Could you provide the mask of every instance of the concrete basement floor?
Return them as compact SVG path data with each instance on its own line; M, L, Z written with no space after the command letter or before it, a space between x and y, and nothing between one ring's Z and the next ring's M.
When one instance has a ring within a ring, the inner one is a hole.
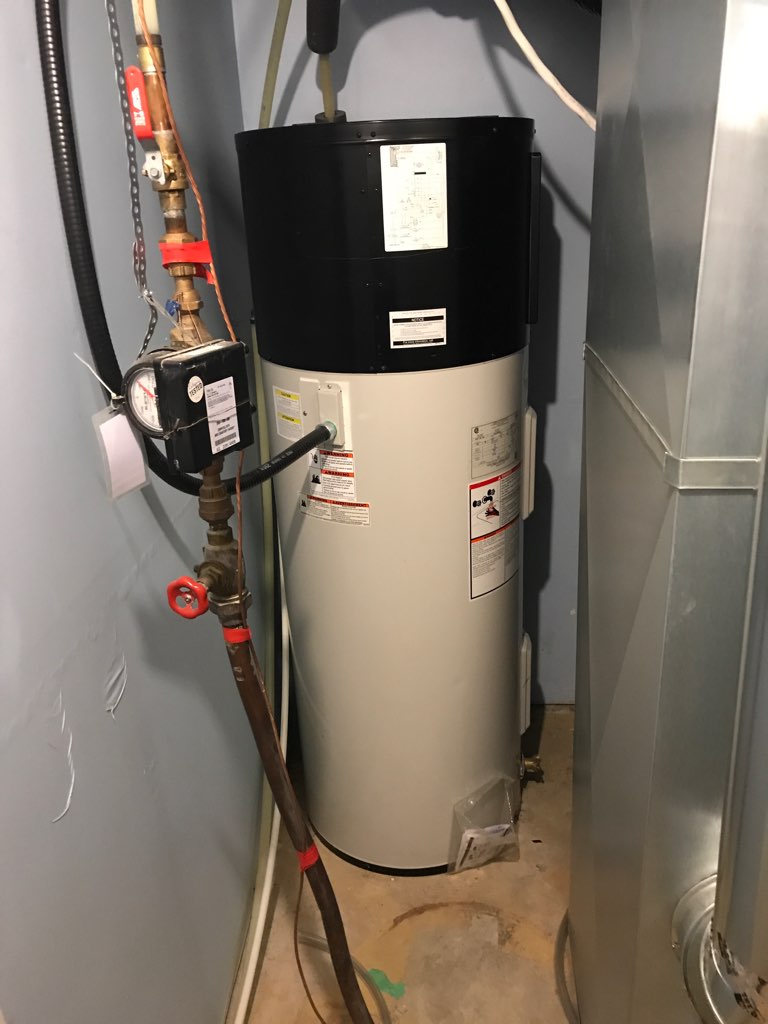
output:
M369 969L376 968L406 988L400 999L386 997L393 1021L404 1024L561 1024L566 1020L556 995L553 968L553 942L568 899L573 715L571 707L537 709L532 729L544 769L544 782L527 784L519 826L520 860L495 864L453 875L399 878L368 872L346 863L321 846L321 852L336 891L353 955ZM293 924L298 884L295 855L283 835L278 862L274 915L251 1013L250 1024L311 1024L316 1020L301 987L293 952ZM315 1002L328 1024L347 1024L348 1018L338 997L328 955L302 944L302 961ZM305 886L299 922L300 932L322 934L310 890Z

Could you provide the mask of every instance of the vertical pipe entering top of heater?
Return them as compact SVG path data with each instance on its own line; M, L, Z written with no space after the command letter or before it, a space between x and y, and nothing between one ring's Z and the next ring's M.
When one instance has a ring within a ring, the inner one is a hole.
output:
M329 123L333 123L335 119L336 109L336 96L333 81L330 54L325 53L318 56L318 78L323 100L323 110L325 118Z
M144 15L148 30L150 35L159 35L159 23L156 0L144 0L143 9ZM137 36L141 36L142 32L142 28L139 10L138 0L132 0L132 5L135 28Z

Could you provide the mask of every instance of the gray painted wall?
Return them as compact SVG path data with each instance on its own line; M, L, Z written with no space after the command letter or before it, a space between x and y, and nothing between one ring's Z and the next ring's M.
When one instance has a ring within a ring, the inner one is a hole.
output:
M492 1L436 0L426 5L415 0L348 0L343 10L340 42L334 65L340 105L350 119L491 114L531 116L537 121L537 143L544 157L546 187L543 214L541 320L532 335L530 393L540 424L536 514L526 523L525 620L538 652L534 700L556 703L573 700L583 344L585 328L592 173L594 139L592 133L564 107L530 69L511 40ZM594 109L600 22L569 0L515 0L512 5L524 29L542 57L577 98ZM258 124L263 75L276 4L233 0L244 122L250 129ZM276 125L311 120L321 106L314 68L304 45L304 3L296 3L292 11L275 108Z
M0 170L4 349L7 385L0 408L3 475L0 504L4 540L0 624L0 1012L9 1024L172 1024L210 1024L223 1018L243 929L252 874L260 770L213 617L190 624L172 615L165 604L165 585L195 562L203 536L194 502L159 483L112 506L105 500L90 415L103 405L99 388L71 354L88 355L67 260L50 155L31 4L15 4L14 31L1 37L0 81L5 99ZM180 121L210 205L220 266L237 324L245 330L250 305L245 277L231 136L241 122L229 7L187 0L163 11ZM123 145L103 3L65 2L77 121L98 264L108 312L124 367L137 351L146 318L131 277L131 235ZM159 226L151 191L144 193L148 242L153 252ZM123 18L126 61L135 60L130 18ZM158 258L152 255L153 277L161 298L168 296ZM58 821L70 785L69 738L75 778L70 810ZM125 693L112 718L104 706L125 679ZM176 60L191 43L190 73L181 72Z

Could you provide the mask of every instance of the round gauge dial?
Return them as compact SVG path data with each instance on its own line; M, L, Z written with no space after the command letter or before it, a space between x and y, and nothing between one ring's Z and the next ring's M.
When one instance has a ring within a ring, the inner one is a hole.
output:
M162 437L164 433L160 423L159 413L156 392L156 381L154 368L146 366L140 367L129 373L126 382L126 391L125 396L128 410L134 422L140 431L154 437Z

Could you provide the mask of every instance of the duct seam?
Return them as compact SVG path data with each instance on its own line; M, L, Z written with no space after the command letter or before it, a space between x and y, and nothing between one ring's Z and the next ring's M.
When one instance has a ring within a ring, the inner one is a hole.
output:
M758 457L724 457L686 458L672 452L665 440L607 365L587 342L584 347L584 357L587 368L593 372L616 401L638 434L654 456L662 469L665 482L677 491L757 491L760 484L762 460Z

